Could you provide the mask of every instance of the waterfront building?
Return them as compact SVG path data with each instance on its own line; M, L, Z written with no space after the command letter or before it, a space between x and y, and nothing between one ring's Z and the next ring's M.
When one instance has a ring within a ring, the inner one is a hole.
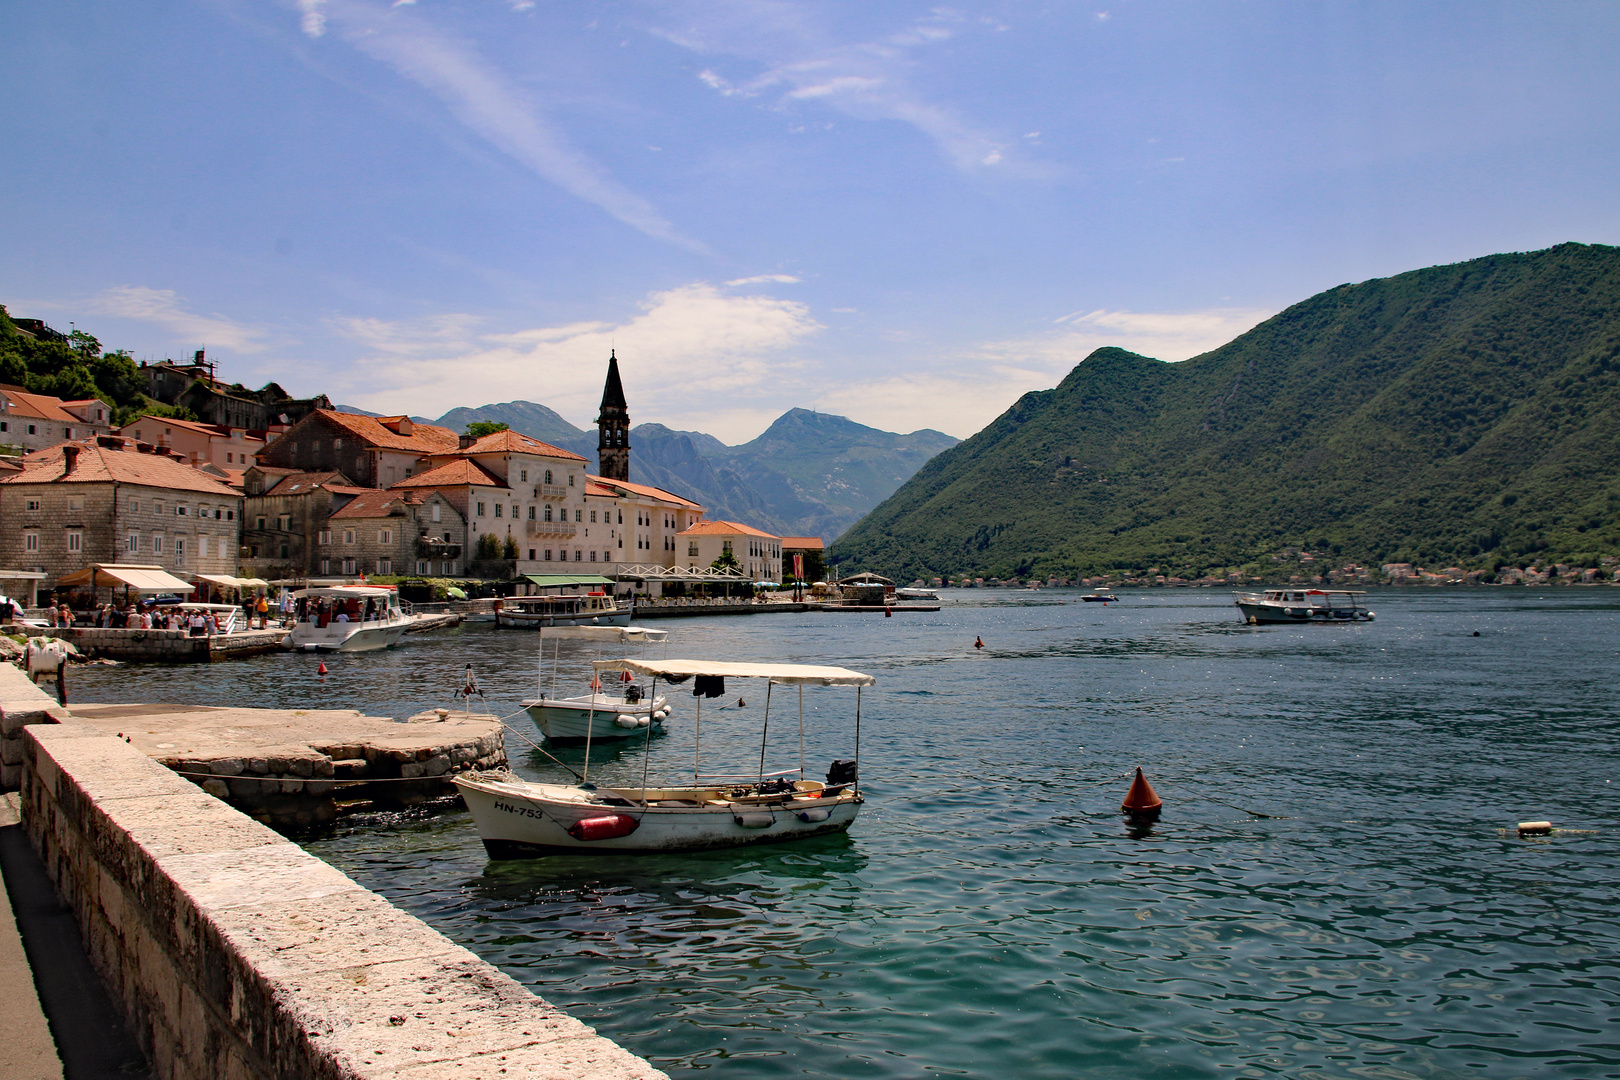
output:
M195 468L172 451L110 434L58 444L25 456L17 470L0 473L0 519L7 523L0 537L0 564L46 574L47 588L60 577L96 562L154 564L177 575L236 574L242 497L226 483Z
M821 579L825 576L825 546L821 537L781 537L783 580L791 580L794 572L794 555L802 556L802 579L808 583Z
M340 471L355 485L372 488L388 487L420 471L420 459L427 455L453 453L458 449L458 436L446 427L416 423L406 416L373 418L320 407L299 420L257 454L260 465L305 472Z
M175 450L192 464L197 466L211 464L234 486L241 488L243 475L266 445L266 437L240 428L142 414L117 430L118 434Z
M86 438L111 433L112 407L98 398L68 401L49 395L32 393L20 387L0 384L0 445L10 446L24 453L42 449L67 440Z
M681 565L692 570L708 568L725 555L731 555L749 581L782 581L782 538L738 522L705 520L697 522L675 537L682 554Z

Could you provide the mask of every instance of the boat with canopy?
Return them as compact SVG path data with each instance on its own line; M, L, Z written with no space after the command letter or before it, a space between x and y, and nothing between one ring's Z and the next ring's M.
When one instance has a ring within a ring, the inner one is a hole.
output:
M344 585L305 588L292 593L296 621L284 647L292 650L356 652L386 648L397 643L418 618L402 609L397 589L391 586Z
M655 661L619 659L593 662L599 677L622 671L651 679L655 697L658 680L679 685L692 680L698 705L694 726L694 757L691 783L650 785L647 777L648 757L644 755L641 786L602 787L589 781L589 745L575 784L532 783L507 772L461 773L454 781L471 812L487 852L497 860L560 853L641 853L704 850L776 842L847 831L863 803L858 769L862 688L875 684L874 676L842 668L806 665L673 659ZM720 696L726 680L764 679L765 703L757 767L744 772L710 773L703 772L702 705L705 696ZM810 779L804 748L804 687L855 687L854 757L833 760L824 780ZM774 689L781 686L797 689L798 767L766 770Z
M558 744L602 740L620 740L640 735L645 731L659 734L670 711L666 696L652 694L628 672L615 673L607 678L593 672L588 694L563 698L558 691L561 646L564 641L607 643L647 646L666 643L669 631L617 626L560 626L540 628L540 662L536 697L520 702L546 739ZM545 688L545 644L552 643L550 693Z

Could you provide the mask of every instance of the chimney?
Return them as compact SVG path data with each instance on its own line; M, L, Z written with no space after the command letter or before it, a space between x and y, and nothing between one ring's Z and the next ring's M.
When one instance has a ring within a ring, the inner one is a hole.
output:
M476 437L468 434L461 434L458 440L458 449L464 450L470 447L476 441Z
M76 466L77 458L81 448L77 445L69 443L62 446L63 453L64 469L62 476L65 477L73 473Z

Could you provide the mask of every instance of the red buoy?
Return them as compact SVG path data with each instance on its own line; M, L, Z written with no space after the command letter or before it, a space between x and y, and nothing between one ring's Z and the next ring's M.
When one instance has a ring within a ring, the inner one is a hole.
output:
M976 637L974 647L976 649L984 649L984 644L982 641L982 637Z
M324 676L328 674L328 670L323 661L319 663L318 670L318 675Z
M622 837L633 833L639 826L639 818L626 814L614 814L578 820L566 829L567 833L575 839L582 842Z
M1122 812L1134 819L1154 820L1158 818L1162 808L1162 801L1144 775L1141 768L1137 767L1132 784L1121 806Z

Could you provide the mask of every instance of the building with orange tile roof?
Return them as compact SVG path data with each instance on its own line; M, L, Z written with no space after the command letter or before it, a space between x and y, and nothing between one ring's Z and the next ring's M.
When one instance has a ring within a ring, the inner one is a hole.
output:
M782 538L738 522L721 521L699 521L682 532L675 538L680 549L680 565L693 570L710 567L725 555L733 556L747 580L780 582L782 578Z
M256 456L266 446L266 440L243 429L143 414L118 429L117 433L141 441L151 442L177 451L194 465L211 464L239 474L256 462Z
M0 564L50 574L49 581L93 563L141 562L158 565L183 578L199 573L236 574L242 503L240 493L159 447L111 435L60 443L21 458L18 471L0 473L0 520L7 522L0 534Z
M0 444L19 448L26 453L69 440L86 438L111 432L112 407L98 398L68 402L50 395L32 393L21 387L0 384Z
M273 440L257 456L262 465L306 471L338 470L362 487L385 488L420 471L420 459L435 454L452 454L459 448L459 436L445 427L416 423L405 416L376 418L318 408Z

